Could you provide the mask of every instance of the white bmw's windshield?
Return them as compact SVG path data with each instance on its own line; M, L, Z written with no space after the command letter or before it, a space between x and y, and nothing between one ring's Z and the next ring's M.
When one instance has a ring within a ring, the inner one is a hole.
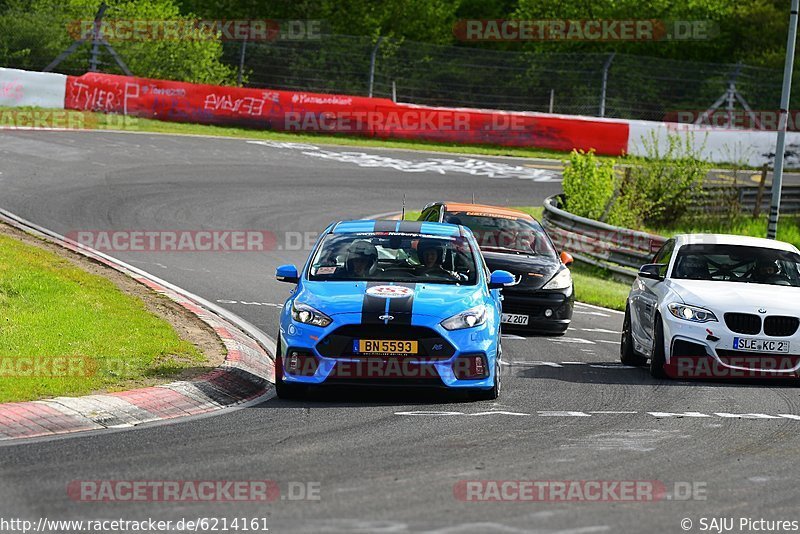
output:
M800 287L800 255L793 252L767 248L748 246L717 244L694 244L681 247L676 258L671 278L682 279L741 282L783 286Z

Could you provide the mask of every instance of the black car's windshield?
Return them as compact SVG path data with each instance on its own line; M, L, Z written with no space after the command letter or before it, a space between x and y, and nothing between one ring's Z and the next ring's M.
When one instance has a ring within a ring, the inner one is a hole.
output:
M477 280L476 260L471 246L466 238L458 236L452 237L401 233L371 233L331 234L325 237L313 259L308 274L309 280L343 280L399 282L424 282L475 285Z
M541 225L535 220L511 216L473 211L447 212L443 221L453 224L458 224L468 227L474 234L479 246L486 251L493 251L523 254L532 254L550 256L555 258L557 254Z
M785 286L800 287L800 255L793 252L760 247L716 244L697 244L680 247L671 278L680 279L727 281Z

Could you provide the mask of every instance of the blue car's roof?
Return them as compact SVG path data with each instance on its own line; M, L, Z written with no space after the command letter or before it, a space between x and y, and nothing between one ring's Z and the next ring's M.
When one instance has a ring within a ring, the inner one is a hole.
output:
M462 236L466 235L468 231L457 225L445 223L414 221L386 220L353 220L349 221L342 221L334 225L332 233L336 234L357 233L382 232L392 232L415 233L431 235L452 236Z

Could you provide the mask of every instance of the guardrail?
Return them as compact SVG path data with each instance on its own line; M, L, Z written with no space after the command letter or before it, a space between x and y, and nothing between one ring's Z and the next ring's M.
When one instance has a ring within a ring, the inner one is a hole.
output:
M576 260L607 269L628 281L633 281L640 266L650 262L653 256L667 239L661 236L614 226L571 214L560 208L563 202L563 194L549 197L544 201L544 211L542 223L556 245L559 249L568 251Z
M716 186L708 186L703 188L703 195L692 200L691 209L696 211L713 212L720 212L725 211L725 206L732 202L737 203L741 212L750 214L759 213L764 214L769 213L771 198L771 187L766 187L762 189L759 209L756 212L756 204L758 203L759 187L747 185L734 187ZM781 214L800 214L800 186L792 185L784 185L782 189L781 202Z

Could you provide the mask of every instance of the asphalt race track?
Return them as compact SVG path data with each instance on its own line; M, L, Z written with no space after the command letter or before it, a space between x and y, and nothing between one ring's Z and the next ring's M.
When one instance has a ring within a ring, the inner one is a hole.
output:
M457 397L440 398L419 392L321 393L299 403L272 399L251 407L180 422L0 445L0 516L35 519L99 519L264 518L271 532L682 532L681 519L692 519L696 532L703 517L799 520L800 389L788 385L654 381L645 370L618 364L618 343L622 314L580 305L571 329L563 338L506 338L503 392L498 402L467 402ZM270 252L114 252L115 256L230 309L275 337L278 307L292 286L273 281L275 266L303 262L308 252L296 244L302 232L318 232L333 220L399 211L404 193L409 209L418 209L428 201L446 199L515 205L535 204L561 190L557 171L527 167L524 160L366 149L258 143L237 140L91 132L16 132L0 132L0 207L63 234L84 230L264 229L276 234L277 248ZM248 480L273 479L285 491L292 482L319 483L320 500L281 499L271 503L76 502L67 495L67 485L74 480ZM653 502L465 502L455 497L454 486L469 480L543 480L662 481L671 497Z

